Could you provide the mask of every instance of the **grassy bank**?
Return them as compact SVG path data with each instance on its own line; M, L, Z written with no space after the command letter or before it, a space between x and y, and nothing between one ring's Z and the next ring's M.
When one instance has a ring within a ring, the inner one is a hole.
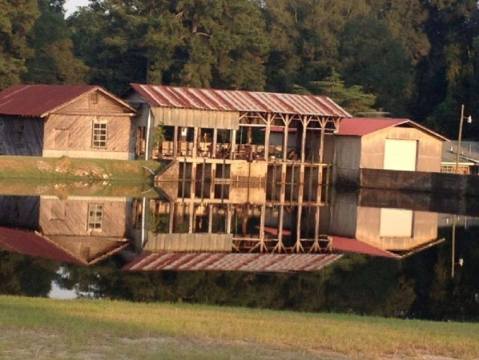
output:
M134 161L91 159L76 159L64 157L58 158L22 157L12 156L0 156L0 179L23 179L50 180L54 181L61 180L72 180L107 181L137 183L143 183L151 179L151 171L158 172L162 166L160 163L151 161Z
M75 358L132 358L151 359L160 358L227 359L262 358L293 359L392 358L422 358L426 356L446 356L463 359L470 359L479 357L479 324L441 323L329 314L310 314L178 304L135 304L123 302L97 301L60 301L12 297L0 297L0 357L48 359Z
M130 182L120 181L116 182L94 181L89 181L88 179L74 180L64 180L58 179L53 181L49 180L29 179L0 178L0 195L31 196L54 196L64 199L71 196L90 197L128 197L133 198L137 197L158 198L158 191L149 183L149 180L142 182Z

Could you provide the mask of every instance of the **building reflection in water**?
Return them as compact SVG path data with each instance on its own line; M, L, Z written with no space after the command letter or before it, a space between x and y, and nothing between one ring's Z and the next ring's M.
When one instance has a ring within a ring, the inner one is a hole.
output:
M0 197L0 211L1 215L0 228L0 248L25 255L44 258L56 261L87 266L95 264L113 255L118 253L129 245L127 234L131 200L124 198L70 198L66 200L62 200L55 197Z
M67 199L46 196L36 197L0 197L0 248L21 254L88 266L115 255L121 255L125 271L197 271L201 270L269 272L318 271L340 259L345 252L399 259L439 243L438 234L438 214L423 211L361 206L357 194L328 193L321 189L311 201L305 196L287 199L285 193L277 198L269 196L267 188L243 187L234 186L219 192L221 196L205 198L195 196L154 199L104 198L71 197Z

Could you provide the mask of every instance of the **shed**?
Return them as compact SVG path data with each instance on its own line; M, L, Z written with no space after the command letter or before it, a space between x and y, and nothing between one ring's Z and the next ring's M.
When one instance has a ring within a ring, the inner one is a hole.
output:
M409 119L377 118L350 118L342 120L333 142L332 161L335 167L335 180L342 183L347 182L358 183L360 169L375 169L405 171L440 172L443 142L448 140L441 135Z
M126 103L100 87L87 85L15 85L0 92L0 155L12 155L57 157L64 156L90 158L121 159L134 159L134 145L132 141L132 122L136 111Z

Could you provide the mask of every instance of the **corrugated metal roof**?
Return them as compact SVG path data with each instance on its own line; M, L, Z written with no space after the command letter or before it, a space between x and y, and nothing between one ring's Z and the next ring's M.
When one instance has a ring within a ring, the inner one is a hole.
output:
M0 92L0 114L5 115L12 115L30 117L41 117L45 114L80 96L85 93L93 90L97 88L96 86L84 85L14 85Z
M396 119L358 118L352 118L348 119L341 121L337 135L348 136L362 136L390 127L405 123L409 120L407 119Z
M131 84L134 90L141 95L150 106L157 107L179 108L216 111L254 112L311 115L337 117L350 117L351 115L329 98L324 96L260 92L233 90L222 90L167 86L161 85Z
M348 118L341 121L337 135L342 136L364 136L386 128L408 124L444 141L448 140L447 138L409 119L403 118Z
M221 253L151 253L145 252L124 267L123 271L233 271L256 272L303 272L318 271L337 260L341 257L341 255L329 254L259 254Z
M82 95L91 91L98 90L130 110L133 114L135 110L121 100L100 87L91 85L14 85L0 92L0 115L5 115L29 117L44 117L49 113L69 103Z

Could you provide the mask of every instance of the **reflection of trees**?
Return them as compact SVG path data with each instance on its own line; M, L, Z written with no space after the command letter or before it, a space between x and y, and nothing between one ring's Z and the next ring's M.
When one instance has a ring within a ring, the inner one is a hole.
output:
M51 288L51 282L57 277L56 272L59 266L47 260L32 258L17 254L0 251L0 294L7 295L42 296L47 296Z

